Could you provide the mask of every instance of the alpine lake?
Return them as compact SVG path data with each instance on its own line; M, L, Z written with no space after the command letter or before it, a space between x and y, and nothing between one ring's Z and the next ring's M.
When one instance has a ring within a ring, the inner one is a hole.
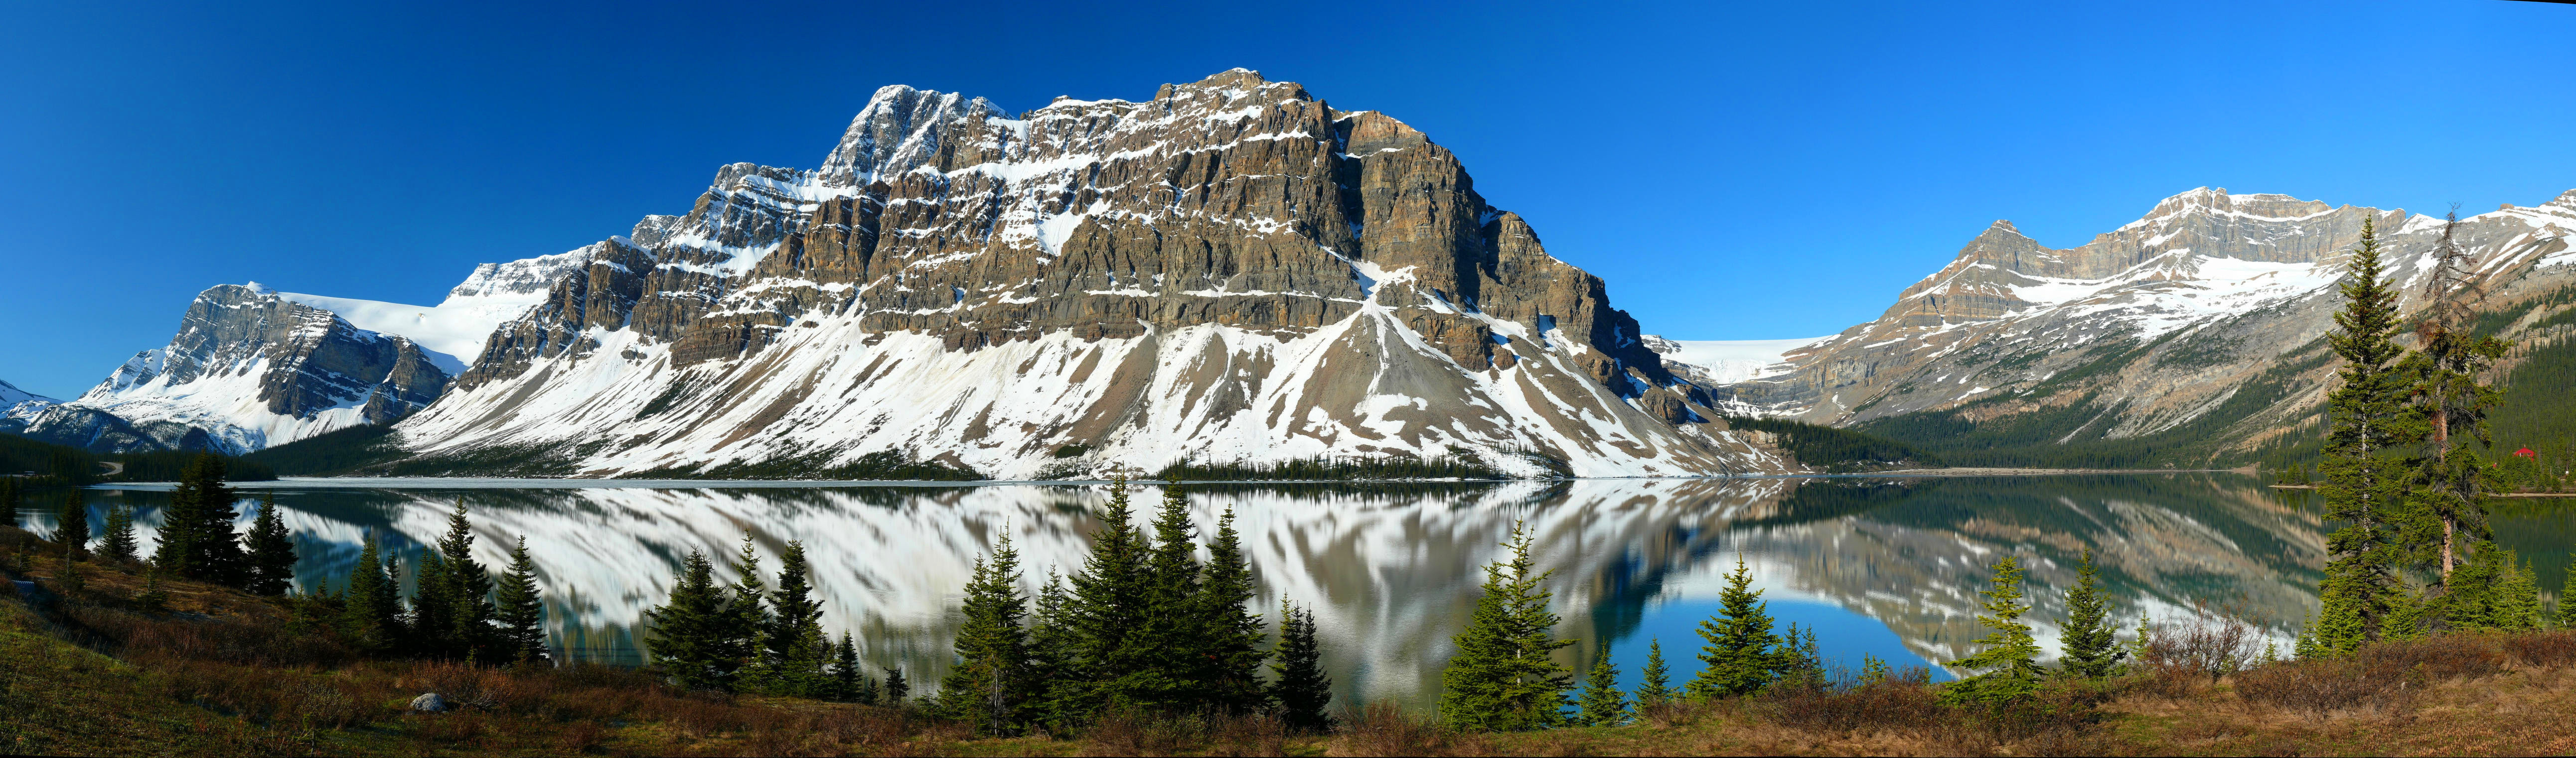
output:
M1568 647L1560 661L1580 673L1607 651L1632 689L1651 640L1661 640L1676 686L1697 674L1698 623L1715 612L1724 577L1742 560L1776 620L1813 631L1828 663L1857 668L1865 655L1951 677L1941 664L1975 651L1982 590L1998 557L2021 556L2041 644L2052 653L2082 551L2090 548L2124 630L2141 616L2186 617L2196 600L2241 609L2284 645L2313 610L2325 528L2312 495L2224 472L2006 477L1625 479L1476 483L1184 484L1201 536L1230 508L1262 586L1261 607L1274 623L1282 599L1313 607L1339 705L1384 701L1425 709L1437 701L1441 670L1500 543L1517 522L1532 531ZM925 692L945 673L962 591L974 564L1006 532L1016 544L1031 592L1049 573L1079 570L1109 491L1106 483L992 483L969 486L887 483L294 479L240 484L242 530L261 497L273 497L299 544L301 586L342 585L369 531L406 563L440 536L460 498L474 523L476 560L498 571L512 542L524 536L549 600L548 620L559 657L624 664L642 662L640 616L668 594L676 567L694 549L724 563L748 532L770 574L787 543L801 540L815 569L828 635L850 632L873 665L900 668ZM2534 565L2545 596L2555 597L2566 577L2576 512L2564 499L2491 500L2495 539ZM86 490L93 525L117 504L137 508L137 530L148 550L170 487L126 484ZM1163 497L1159 483L1140 483L1131 493L1140 526ZM50 536L53 515L33 512L21 525Z

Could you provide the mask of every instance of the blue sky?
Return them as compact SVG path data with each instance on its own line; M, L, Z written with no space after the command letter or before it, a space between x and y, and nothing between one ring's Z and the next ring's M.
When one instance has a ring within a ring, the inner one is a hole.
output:
M1613 300L1656 332L1682 339L1758 339L1823 335L1873 317L1997 217L2062 248L2137 217L2161 197L2202 185L2409 210L2539 203L2576 185L2575 6L2506 2L1510 4L1319 6L1289 3L1203 2L1171 5L1039 3L462 5L16 4L0 37L0 380L56 397L78 394L134 351L165 344L191 296L208 285L256 280L288 291L431 304L478 263L560 252L627 230L644 213L683 213L722 163L814 167L873 89L891 82L984 96L1017 111L1057 96L1145 99L1160 85L1239 66L1298 83L1340 108L1383 110L1461 154L1484 196L1529 218L1553 253L1607 279Z

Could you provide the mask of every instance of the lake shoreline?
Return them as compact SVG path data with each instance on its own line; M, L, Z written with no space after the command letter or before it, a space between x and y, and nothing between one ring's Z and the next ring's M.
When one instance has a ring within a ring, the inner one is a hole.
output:
M1111 483L1105 479L1027 480L837 480L531 478L473 477L280 477L274 480L228 482L236 491L294 488L414 489L554 489L621 488L674 489L725 488L900 487L967 487L1040 485L1097 486ZM1922 478L2220 473L2250 473L2241 469L2123 469L1963 468L1943 468L1851 473L1795 473L1723 476L1623 477L1585 477L1528 479L1182 480L1183 485L1428 484L1501 484L1527 482L1659 480L1679 481L1840 478ZM170 490L176 482L113 482L87 485L92 489ZM1138 478L1131 481L1141 485L1158 484L1159 480Z

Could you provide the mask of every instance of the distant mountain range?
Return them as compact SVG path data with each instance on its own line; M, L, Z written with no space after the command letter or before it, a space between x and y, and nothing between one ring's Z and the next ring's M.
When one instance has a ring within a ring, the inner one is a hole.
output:
M1240 69L1162 89L1145 102L1063 100L1014 117L981 99L895 86L880 89L816 170L727 165L686 215L645 217L632 230L575 251L483 267L434 308L217 286L200 295L169 346L141 353L80 399L11 411L15 432L94 449L200 448L239 453L396 417L404 455L461 472L504 459L512 472L594 476L699 474L746 467L822 471L885 454L1003 477L1076 474L1185 461L1258 464L1315 458L1448 459L1517 474L1644 475L1787 471L1797 464L1720 422L1707 387L1675 374L1597 278L1548 255L1520 217L1485 204L1456 157L1407 125L1377 112L1336 110L1299 87Z
M2422 215L2204 188L2164 199L2143 217L2075 249L2048 249L2000 220L1876 319L1824 338L1736 342L1663 340L1611 305L1603 281L1549 255L1520 216L1486 205L1455 155L1380 112L1336 110L1301 87L1238 69L1131 100L1065 100L1012 116L981 99L895 86L881 88L815 170L726 165L685 215L647 215L629 231L570 252L480 266L435 307L219 286L198 295L169 345L141 352L80 398L55 402L0 384L0 431L106 452L177 449L246 453L348 427L399 421L388 455L411 472L688 476L844 471L860 462L898 460L999 477L1069 476L1174 463L1265 464L1311 459L1448 460L1513 474L1688 475L1801 471L1771 435L1729 429L1726 416L1769 416L1847 427L1941 451L1953 462L2234 463L2303 438L2333 367L2324 345L2344 261L2366 218L2377 224L2413 308L2444 221ZM2564 340L2576 291L2576 194L2461 219L2452 234L2472 255L2488 329L2539 349Z

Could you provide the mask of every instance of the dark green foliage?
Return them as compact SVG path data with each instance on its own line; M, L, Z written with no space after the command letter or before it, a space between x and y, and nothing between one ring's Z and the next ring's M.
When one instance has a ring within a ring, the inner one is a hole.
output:
M198 456L212 454L194 451L164 451L141 453L101 454L78 448L48 443L11 434L0 433L0 476L12 474L32 474L43 484L81 486L111 479L104 474L102 463L114 462L123 464L123 471L113 477L112 481L147 482L174 482ZM264 481L276 479L276 475L266 464L239 458L226 458L228 477L231 481Z
M742 638L726 639L733 623L725 591L715 584L712 565L702 553L693 550L676 576L674 587L665 604L646 611L648 662L657 667L677 685L686 689L729 691L741 662Z
M640 409L634 418L640 420L669 410L686 394L690 387L689 382L679 381L674 383Z
M459 659L473 657L491 662L502 662L515 658L515 651L502 652L493 636L491 622L496 613L490 597L493 584L485 568L472 557L473 536L462 496L451 513L449 528L431 553L423 556L414 607L414 634L424 656Z
M375 534L371 531L365 536L360 557L344 584L342 611L338 624L344 636L362 651L381 654L393 651L405 638L398 587L388 572Z
M1778 678L1784 657L1783 642L1775 633L1773 621L1767 612L1767 603L1759 600L1762 590L1749 589L1749 570L1741 559L1736 570L1727 577L1727 586L1721 591L1719 615L1700 622L1697 633L1706 641L1699 657L1705 668L1686 688L1693 698L1741 697L1758 693Z
M1453 638L1457 652L1444 669L1439 714L1449 727L1465 731L1521 731L1562 726L1570 699L1565 691L1573 687L1571 673L1553 660L1553 652L1575 642L1552 637L1558 617L1546 607L1553 594L1542 587L1554 572L1536 572L1531 555L1532 539L1524 525L1516 522L1506 546L1512 556L1485 566L1486 579L1467 628Z
M1727 426L1734 429L1768 432L1779 436L1781 447L1803 464L1836 472L1860 471L1906 465L1940 465L1939 459L1904 443L1860 431L1780 419L1731 417L1725 419Z
M1115 682L1143 668L1129 656L1129 637L1138 621L1147 615L1147 559L1150 547L1142 531L1133 526L1128 484L1124 478L1113 480L1109 500L1101 514L1102 528L1092 539L1091 550L1081 571L1072 575L1071 619L1078 660L1088 682ZM1066 706L1086 716L1105 694L1096 691Z
M824 667L833 650L820 625L822 600L814 596L809 567L801 541L791 541L782 558L778 587L768 595L770 611L757 662L760 690L775 694L814 697L824 697L831 687Z
M233 529L235 492L225 485L225 462L220 456L199 454L183 473L166 509L154 562L159 569L178 576L236 586L243 584L246 565L237 534Z
M98 558L115 563L131 563L141 560L139 543L133 528L134 509L130 506L118 505L110 508L106 521L103 541L98 553Z
M901 705L909 696L909 685L902 668L886 668L885 693L885 702L890 705Z
M2424 616L2441 630L2529 631L2543 627L2543 612L2536 571L2520 563L2514 550L2481 541L2476 545L2470 559L2452 574L2444 592L2428 599Z
M19 477L12 475L0 475L0 527L16 528L20 522L20 511L23 496Z
M1064 459L1077 458L1094 450L1091 446L1080 444L1068 444L1059 447L1051 453L1051 457L1057 459Z
M1058 732L1080 722L1086 714L1081 709L1091 690L1081 665L1082 646L1075 606L1060 575L1051 569L1034 602L1023 666L1028 684L1026 705L1031 723Z
M2099 586L2097 569L2089 548L2084 551L2079 568L2079 581L2067 598L2068 620L2063 629L2060 666L2068 675L2093 679L2108 678L2127 654L2116 644L2116 627L2108 620L2107 602Z
M85 559L88 554L87 547L91 537L88 509L80 490L66 490L64 502L57 512L55 541L63 546L67 557Z
M1242 550L1232 509L1223 512L1215 538L1209 545L1210 557L1192 603L1203 666L1192 676L1200 692L1194 697L1219 712L1252 713L1265 709L1269 700L1258 673L1267 655L1261 648L1265 632L1261 615L1252 611L1249 604L1259 593L1249 560Z
M832 694L831 699L839 701L873 705L877 699L876 683L873 677L866 676L852 638L848 633L844 632L835 648L831 671Z
M1641 672L1641 683L1634 695L1634 705L1640 710L1673 702L1677 693L1670 687L1666 663L1658 640L1651 640L1647 662Z
M1512 477L1470 456L1452 455L1427 459L1391 456L1324 456L1267 463L1210 463L1184 460L1167 466L1153 474L1158 479L1184 481L1233 481L1292 480L1337 481L1387 479L1507 479Z
M2519 356L2519 363L2506 376L2503 399L2490 415L2490 428L2497 450L2494 473L2507 488L2536 491L2563 491L2576 485L2569 471L2576 468L2576 340L2561 339L2552 342L2534 343ZM2528 459L2510 454L2526 447L2536 454ZM2559 315L2576 317L2576 308Z
M542 662L550 659L544 625L544 607L542 591L535 577L535 567L528 553L523 535L516 542L511 552L512 560L507 572L495 587L494 620L498 623L494 633L497 653L495 662Z
M1311 610L1294 606L1282 601L1279 640L1275 648L1275 659L1270 667L1273 673L1272 698L1278 705L1280 716L1290 729L1308 732L1328 731L1333 723L1327 709L1331 699L1331 681L1321 665L1320 647L1316 638L1316 627Z
M241 463L267 467L281 476L316 476L340 474L394 462L410 455L400 445L400 438L390 424L376 425L371 424L346 428L252 452L238 459Z
M1576 725L1600 727L1622 725L1630 719L1630 704L1625 696L1616 686L1617 670L1605 653L1592 669L1578 698L1579 712L1574 721Z
M123 464L123 471L106 480L132 482L164 482L177 480L198 456L217 454L206 452L173 450L138 453L124 453L101 457L105 461L112 461ZM276 480L278 475L266 462L237 457L216 455L223 460L226 480L238 482Z
M752 534L746 531L730 567L738 578L724 594L725 602L718 634L727 654L732 676L728 681L728 689L738 687L744 674L757 674L756 665L766 633L772 626L767 599L767 588L760 574L759 559Z
M257 595L272 597L282 596L292 589L297 558L291 534L282 522L273 495L263 496L259 512L246 538L247 546L248 579L243 589Z
M1984 647L1980 652L1946 664L1954 667L1983 672L1943 689L1944 700L1996 704L2025 700L2037 690L2044 671L2035 662L2041 651L2031 634L2031 627L2019 620L2032 607L2023 601L2022 572L2015 557L2006 555L1995 564L1990 589L1979 592L1986 597L1978 622L1993 631L1973 643Z
M2331 347L2347 363L2339 373L2343 384L2328 395L2329 430L2321 471L2326 479L2318 491L2326 501L2325 518L2343 525L2328 537L2328 562L2320 591L2321 613L2316 629L2318 646L2331 653L2347 653L2378 637L2382 619L2391 611L2399 582L2393 568L2405 546L2400 542L2415 466L2405 455L2425 436L2426 422L2406 406L2414 379L2394 366L2404 351L2391 340L2399 329L2398 294L2385 278L2374 230L2368 220L2350 264L2351 277L2340 287L2347 305L2335 318L2339 331L2327 335Z
M991 556L977 561L963 601L964 623L953 642L957 661L943 680L935 711L961 722L983 735L1015 734L1024 724L1022 705L1028 684L1024 667L1027 641L1021 622L1027 611L1026 600L1018 588L1021 577L1016 553L1006 532L997 540Z
M916 461L899 450L886 450L865 454L847 463L830 463L842 454L835 450L754 462L733 461L711 467L697 466L645 470L619 475L624 479L747 479L877 481L980 481L990 478L971 468L938 461Z

